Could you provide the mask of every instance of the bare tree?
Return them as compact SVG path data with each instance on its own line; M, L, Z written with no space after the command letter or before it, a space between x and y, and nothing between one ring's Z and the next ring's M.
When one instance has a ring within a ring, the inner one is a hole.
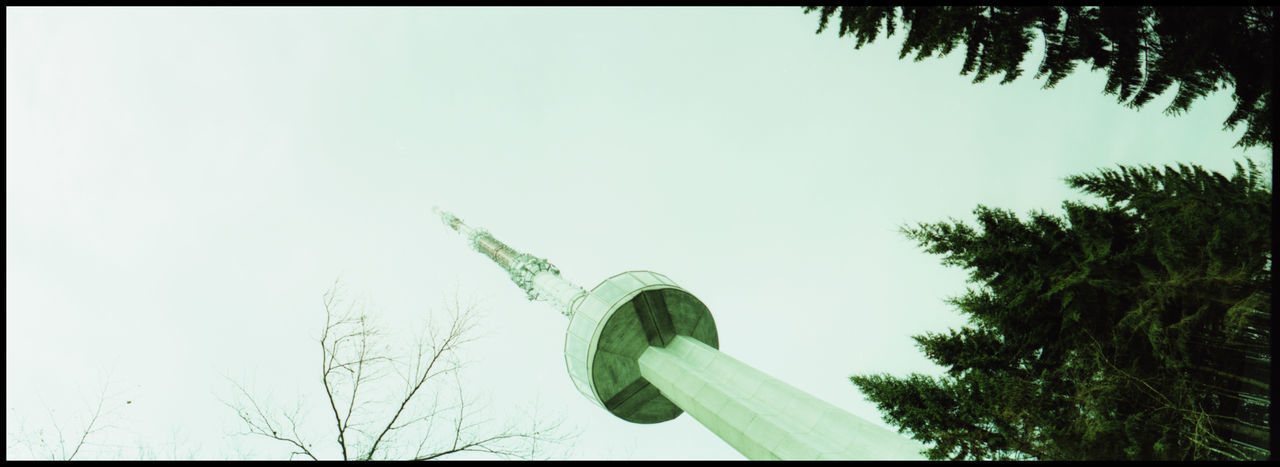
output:
M154 440L135 439L136 444L130 445L121 444L114 446L116 451L113 459L160 460L195 460L204 457L201 452L201 443L192 440L191 433L181 425L174 425L170 428L168 440ZM130 456L126 456L125 451L131 448L134 453Z
M23 447L31 458L43 458L51 460L73 460L94 443L90 441L92 437L114 427L108 421L124 404L117 403L109 391L110 383L104 383L96 399L96 405L92 405L83 423L83 428L68 432L64 428L65 419L61 424L53 409L45 407L52 430L41 427L31 431L27 429L24 422L17 432L7 437L6 458L10 458L12 454L17 454L17 447Z
M490 420L480 419L474 398L468 398L458 374L464 365L458 355L459 348L471 341L479 311L475 303L462 303L455 291L445 324L431 325L416 335L407 355L398 355L383 340L383 334L359 301L344 302L338 281L322 296L326 322L319 338L320 361L318 383L323 389L327 431L332 437L330 446L345 460L400 459L429 460L466 452L486 453L502 458L536 458L538 442L562 442L568 437L559 430L559 422L533 417L523 428L510 423L494 429ZM302 419L304 411L300 401L290 410L268 407L240 383L231 380L237 391L236 401L223 403L235 410L250 435L271 439L291 448L290 458L320 459L323 454L318 452Z

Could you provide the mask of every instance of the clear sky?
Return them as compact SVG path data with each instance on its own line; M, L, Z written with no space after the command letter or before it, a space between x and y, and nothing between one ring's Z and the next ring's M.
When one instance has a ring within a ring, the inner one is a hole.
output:
M718 325L721 351L877 424L881 416L847 379L852 373L942 373L914 348L910 335L962 326L964 319L942 301L965 290L964 271L946 268L896 231L901 224L971 218L976 204L1059 213L1061 201L1087 199L1061 182L1069 175L1122 164L1196 163L1225 173L1246 154L1270 169L1271 150L1231 148L1244 130L1220 131L1233 103L1228 92L1213 93L1179 117L1161 115L1172 90L1135 112L1100 92L1106 77L1083 66L1050 91L1032 77L1042 55L1038 45L1027 59L1027 75L1008 86L958 76L964 51L921 62L897 59L902 33L854 51L852 39L814 33L818 17L790 8L314 8L6 8L6 459L31 457L21 439L56 422L69 435L84 422L104 383L110 383L111 426L81 456L113 458L169 458L288 458L288 447L231 436L243 428L217 398L233 392L222 374L243 380L286 407L305 394L317 430L326 428L314 344L324 320L321 295L338 276L397 338L456 290L481 300L485 313L463 377L469 389L485 397L495 423L536 407L580 435L557 456L576 459L738 459L742 457L686 415L659 425L636 425L615 418L579 395L567 377L562 354L565 319L541 302L529 302L505 275L430 213L435 204L523 251L546 258L585 289L618 272L647 269L665 274L707 303Z

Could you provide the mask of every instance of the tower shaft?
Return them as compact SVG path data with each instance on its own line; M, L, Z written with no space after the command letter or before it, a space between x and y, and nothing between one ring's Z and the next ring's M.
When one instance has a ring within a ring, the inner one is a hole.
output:
M731 446L750 459L922 459L920 444L864 420L739 361L697 340L684 336L677 336L665 347L650 346L639 358L640 373L666 397Z

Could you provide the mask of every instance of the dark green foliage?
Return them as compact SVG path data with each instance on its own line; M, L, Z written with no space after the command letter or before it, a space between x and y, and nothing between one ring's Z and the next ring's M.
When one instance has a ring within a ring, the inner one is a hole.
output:
M819 10L818 34L825 30L831 17L839 18L838 34L855 36L855 49L875 40L882 29L891 37L900 21L907 31L899 58L915 53L917 62L936 53L944 57L960 44L966 49L961 75L975 74L974 83L982 82L992 75L1003 73L1002 85L1022 76L1020 65L1039 31L1045 43L1045 56L1035 77L1048 76L1044 88L1052 88L1082 61L1108 73L1103 93L1117 95L1119 103L1138 109L1173 85L1178 87L1172 103L1165 109L1166 114L1178 114L1188 109L1194 100L1220 88L1233 87L1236 107L1224 122L1224 128L1233 129L1243 121L1247 128L1237 147L1270 146L1270 96L1273 77L1272 34L1274 27L1274 8L1261 6L1232 7L1036 6L1032 7L830 6L804 8L805 13Z
M1255 459L1269 456L1270 270L1270 187L1251 161L1229 178L1194 166L1127 168L1066 178L1068 185L1104 199L1103 205L1064 202L1065 218L1035 212L1025 221L1007 211L979 206L976 211L978 230L956 220L902 229L945 264L966 268L977 287L949 301L970 319L961 330L914 337L925 356L948 369L945 377L868 375L851 379L885 413L886 419L919 440L936 444L927 454L933 459Z

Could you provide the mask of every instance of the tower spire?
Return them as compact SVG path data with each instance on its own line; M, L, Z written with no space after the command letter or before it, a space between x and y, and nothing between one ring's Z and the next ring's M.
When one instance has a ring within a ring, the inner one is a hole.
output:
M546 259L518 251L502 242L484 229L471 227L455 215L433 206L433 212L440 216L444 224L464 236L475 250L485 255L505 270L515 284L526 292L528 300L541 300L549 302L562 314L572 318L574 302L587 294L582 288L560 277L560 271Z

